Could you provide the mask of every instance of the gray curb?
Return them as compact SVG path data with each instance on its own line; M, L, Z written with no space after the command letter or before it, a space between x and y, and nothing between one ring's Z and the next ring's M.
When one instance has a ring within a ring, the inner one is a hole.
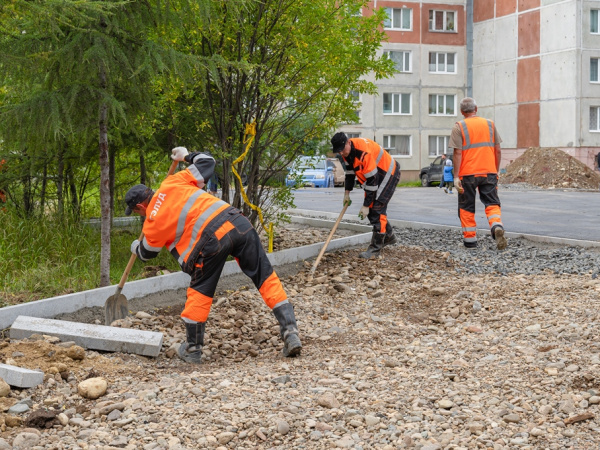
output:
M505 236L509 238L523 238L534 242L583 247L586 248L600 248L600 241L578 240L574 239L522 233L506 231ZM392 219L388 219L389 223L398 228L426 229L443 230L452 230L461 231L461 227L455 226ZM288 213L312 219L318 218L333 219L337 220L339 214L327 212L291 209ZM348 227L355 226L360 226L354 214L346 214L343 219L351 222L341 222L339 228L354 229ZM489 229L478 228L478 233L485 234L489 233ZM315 221L312 225L317 226Z
M36 301L23 304L0 308L0 329L8 328L19 315L43 318L51 318L61 314L74 312L87 307L103 307L107 298L113 295L116 289L116 285ZM190 277L182 272L174 273L126 283L122 292L128 299L139 298L160 291L174 290L188 287ZM346 221L339 224L338 228L365 232L354 236L332 240L329 245L327 252L365 244L371 240L371 227L358 222L353 215L347 215ZM267 254L273 266L277 266L306 260L316 257L322 248L323 242ZM334 213L304 210L288 210L293 222L307 225L331 228L340 213ZM593 248L600 248L600 242L507 232L505 236L511 238L523 238L537 242ZM389 223L398 228L428 229L445 230L450 229L459 232L461 227L390 219ZM234 260L225 264L222 276L228 276L242 272ZM487 229L479 229L478 232L489 233Z
M51 318L60 314L71 313L87 307L103 307L107 299L116 293L116 285L76 293L0 308L0 329L9 328L18 316L27 316L39 318ZM122 293L129 299L139 298L157 292L186 288L189 284L190 276L181 272L128 282L124 286ZM268 254L269 259L274 267L306 260L316 257L323 246L322 242ZM328 252L360 245L370 242L371 232L332 240L328 246ZM235 261L228 261L223 268L222 276L226 276L241 273L239 267ZM331 227L334 222L310 219L313 226ZM370 227L363 227L357 231L370 230ZM300 218L300 223L307 223L306 218ZM346 228L346 224L340 224L339 228ZM352 229L356 230L356 225L350 225Z

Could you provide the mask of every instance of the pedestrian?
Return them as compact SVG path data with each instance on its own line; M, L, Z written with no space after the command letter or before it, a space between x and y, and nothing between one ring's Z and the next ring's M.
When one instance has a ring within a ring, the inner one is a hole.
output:
M491 231L492 238L496 241L497 249L501 250L506 248L507 244L501 217L501 206L498 194L498 175L501 159L501 139L492 120L482 118L477 115L477 106L474 98L466 97L460 101L460 110L465 119L455 124L450 137L449 147L454 149L454 163L458 170L454 175L454 184L458 191L458 205L464 244L466 248L477 248L475 210L476 192L479 191L479 197L485 208L485 212Z
M334 153L340 153L344 161L346 169L345 190L343 205L351 205L350 195L357 178L365 193L363 203L359 213L361 220L367 217L373 228L373 233L370 245L366 251L360 253L358 257L365 258L378 257L384 246L396 244L397 240L393 232L393 228L387 221L387 207L400 179L400 167L396 160L376 142L365 138L348 138L344 132L338 132L331 139L332 148Z
M446 154L442 154L440 163L442 167L442 171L442 173L445 167L445 164L447 160ZM440 189L444 188L445 182L443 174L443 172L442 175L439 186Z
M454 179L453 163L451 159L447 157L445 164L443 172L442 181L446 184L444 189L445 193L453 194L452 190L454 185L453 181Z
M251 278L266 304L272 311L280 326L280 336L284 343L283 354L287 357L299 355L302 347L299 337L294 311L278 277L270 263L260 241L258 234L249 221L240 211L203 190L205 181L211 178L216 162L208 153L194 152L190 154L183 146L172 149L172 160L189 162L188 168L166 178L156 192L141 183L130 188L125 197L127 216L134 212L146 218L143 227L144 239L132 241L131 251L143 261L156 257L163 247L167 247L180 265L183 271L191 276L190 286L187 290L187 300L181 316L185 326L187 342L180 345L177 355L186 362L201 363L202 348L204 344L205 327L219 278L229 254L236 259L242 271Z
M218 182L218 176L216 170L215 171L211 177L208 182L209 193L214 196L216 197L217 196Z

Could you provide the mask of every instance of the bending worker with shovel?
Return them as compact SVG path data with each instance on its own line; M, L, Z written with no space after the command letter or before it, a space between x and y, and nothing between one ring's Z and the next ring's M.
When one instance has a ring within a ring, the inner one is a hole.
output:
M172 160L189 162L188 168L166 178L156 192L141 184L136 185L129 189L125 197L127 216L133 212L146 217L143 228L144 237L142 241L134 240L130 250L143 261L156 257L163 246L167 247L185 272L192 277L187 293L187 300L181 316L185 325L187 342L181 344L177 355L186 362L201 363L202 348L204 344L205 327L218 281L228 255L235 257L242 271L251 278L266 304L272 311L280 325L280 334L284 343L283 356L290 357L299 355L302 347L299 337L293 308L260 242L258 234L246 217L240 211L202 189L213 174L216 160L208 154L199 152L189 153L183 146L172 149Z
M344 160L346 167L345 190L343 206L351 204L350 195L357 177L365 192L363 204L358 215L362 219L368 217L370 223L373 227L373 234L370 245L366 251L359 254L359 257L364 258L378 257L383 247L397 243L392 226L387 223L387 206L392 197L400 178L400 166L389 153L374 141L364 138L348 138L344 132L338 132L331 139L333 153L340 153Z

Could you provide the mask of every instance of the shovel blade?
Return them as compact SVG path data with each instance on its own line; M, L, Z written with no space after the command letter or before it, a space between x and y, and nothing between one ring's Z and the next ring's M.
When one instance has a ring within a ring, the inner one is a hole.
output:
M112 322L116 320L123 319L128 316L128 305L127 298L122 294L115 294L107 299L105 306L105 325L110 326Z

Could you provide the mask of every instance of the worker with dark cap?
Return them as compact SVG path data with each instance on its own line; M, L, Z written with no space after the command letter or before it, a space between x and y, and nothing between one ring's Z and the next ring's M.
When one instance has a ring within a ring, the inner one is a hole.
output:
M146 217L143 227L144 237L142 241L134 240L130 251L143 261L156 257L163 247L167 248L179 263L183 271L192 276L184 309L181 315L185 326L187 342L180 345L177 355L186 362L201 363L202 348L204 344L205 325L209 314L218 280L229 254L236 259L242 271L251 278L266 304L272 311L280 326L280 336L284 343L282 352L285 357L299 356L302 347L293 308L261 244L258 234L249 221L239 210L203 190L206 182L213 175L215 159L207 153L194 152L190 154L183 146L172 149L172 158L176 161L185 161L191 164L188 168L166 178L156 192L142 184L134 185L125 196L127 216L133 212Z
M331 139L333 153L340 153L344 160L346 167L345 190L343 205L350 205L350 194L357 178L365 193L363 204L359 213L361 220L368 217L370 223L373 227L373 234L371 242L367 250L358 255L362 258L378 257L384 246L396 244L397 240L394 235L392 226L387 222L387 206L392 197L400 178L400 167L397 161L377 143L369 139L363 138L348 138L344 132L338 132Z

